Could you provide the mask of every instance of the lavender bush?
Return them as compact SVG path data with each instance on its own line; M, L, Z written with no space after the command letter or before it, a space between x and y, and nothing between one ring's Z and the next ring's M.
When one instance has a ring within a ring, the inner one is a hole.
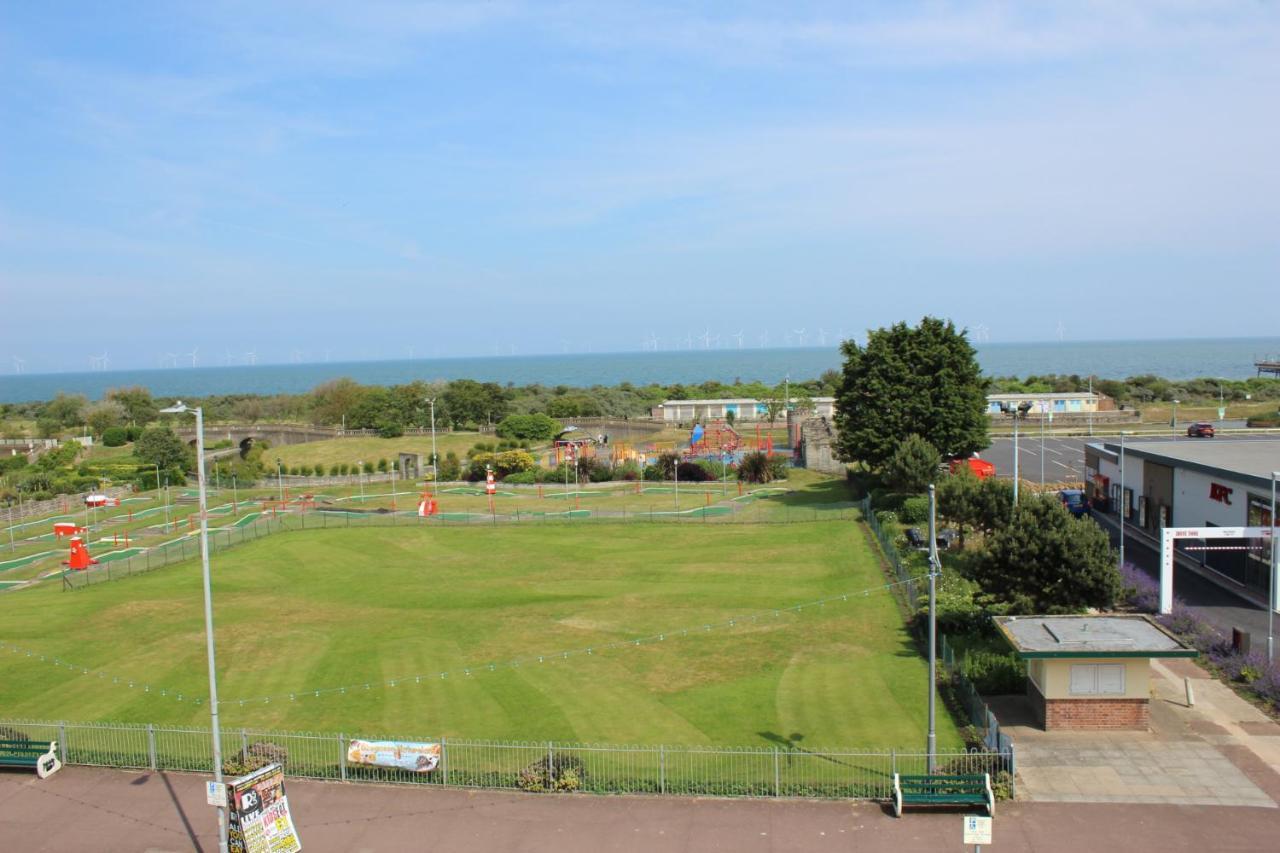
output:
M1156 621L1202 653L1219 673L1230 681L1241 684L1275 711L1280 712L1280 664L1267 661L1264 654L1257 652L1241 654L1233 648L1229 638L1221 631L1188 608L1184 602L1175 597L1171 614L1156 616ZM1159 583L1135 565L1125 563L1121 569L1125 601L1136 610L1155 614L1159 607Z

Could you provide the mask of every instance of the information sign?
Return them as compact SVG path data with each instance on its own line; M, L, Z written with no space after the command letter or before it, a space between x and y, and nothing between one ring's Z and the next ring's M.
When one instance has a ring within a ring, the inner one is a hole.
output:
M973 815L964 815L964 830L963 845L992 845L992 833L993 819L988 817Z

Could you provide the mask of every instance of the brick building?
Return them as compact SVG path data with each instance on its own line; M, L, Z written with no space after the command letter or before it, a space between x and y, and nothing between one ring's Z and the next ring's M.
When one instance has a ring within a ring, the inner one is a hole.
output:
M994 621L1000 634L1027 664L1027 692L1035 715L1046 730L1080 729L1101 730L1145 730L1149 727L1150 665L1151 658L1194 658L1198 653L1144 615L996 617Z

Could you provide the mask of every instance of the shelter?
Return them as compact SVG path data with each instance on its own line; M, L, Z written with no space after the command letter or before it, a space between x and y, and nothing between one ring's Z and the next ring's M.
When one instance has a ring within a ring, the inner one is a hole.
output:
M1149 727L1150 661L1154 658L1195 658L1198 652L1143 614L1107 614L1094 616L1006 616L993 619L1000 634L1027 664L1027 691L1034 713L1045 730L1069 730L1074 729L1145 730Z

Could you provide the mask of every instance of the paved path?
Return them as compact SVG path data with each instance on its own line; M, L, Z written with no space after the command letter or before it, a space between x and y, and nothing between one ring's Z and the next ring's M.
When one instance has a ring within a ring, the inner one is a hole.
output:
M445 789L292 781L287 784L291 805L306 853L379 853L383 851L556 853L732 851L736 853L914 852L962 849L960 812L919 811L897 820L873 803L677 799L660 797L549 796ZM112 853L216 850L213 810L204 803L203 777L193 774L135 773L72 767L42 782L27 772L0 772L0 850ZM1128 853L1187 851L1274 851L1280 830L1280 809L1010 802L997 810L992 850L1074 853L1123 849Z
M1003 730L1013 738L1017 753L1019 796L1038 802L1092 802L1275 807L1280 800L1280 726L1189 660L1152 661L1151 731L1145 732L1045 732L1030 721L1025 697L998 697L992 701L993 711L1004 724ZM1184 678L1191 678L1195 704L1187 707Z

